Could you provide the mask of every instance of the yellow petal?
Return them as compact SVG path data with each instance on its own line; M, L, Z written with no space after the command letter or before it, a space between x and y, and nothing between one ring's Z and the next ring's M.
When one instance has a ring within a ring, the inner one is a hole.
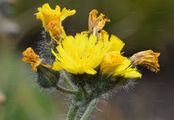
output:
M122 56L118 51L113 51L106 53L104 57L102 63L101 61L100 69L103 74L107 73L108 74L113 74L116 68L118 67L119 70L120 67L118 66L120 66L124 63L127 58Z
M71 16L75 14L76 12L76 10L68 10L65 8L63 8L60 18L61 20L62 21L69 16Z
M141 78L142 76L143 75L139 72L138 72L136 68L129 68L124 72L123 76L126 78Z
M110 51L121 51L125 44L124 42L114 35L112 35L110 39L110 44L111 48L110 46Z
M62 68L59 62L54 62L51 68L54 70L58 71L62 69Z
M130 66L131 62L130 60L126 59L122 64L116 67L114 72L114 76L123 74L126 69Z

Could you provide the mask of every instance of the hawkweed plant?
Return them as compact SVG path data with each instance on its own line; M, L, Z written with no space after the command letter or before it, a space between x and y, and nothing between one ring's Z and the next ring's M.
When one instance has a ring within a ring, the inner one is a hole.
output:
M47 3L37 9L39 10L35 15L37 19L41 20L44 29L43 33L43 41L41 41L40 48L38 54L30 47L26 49L23 53L23 61L27 63L31 64L32 71L37 73L38 77L38 83L41 87L46 88L50 88L52 87L65 94L71 96L72 100L71 105L67 114L66 120L86 120L90 119L91 114L98 100L103 96L113 89L117 90L126 86L128 86L136 80L142 78L142 74L138 71L137 66L143 66L151 70L151 71L158 72L159 70L158 58L160 54L149 50L143 51L136 53L130 57L123 56L122 48L124 47L125 43L116 36L114 35L110 35L103 29L106 23L111 21L103 14L94 9L89 13L88 30L80 33L76 33L76 36L71 35L67 35L62 24L64 19L75 14L77 10L70 10L65 8L61 9L58 4L55 9L51 9L48 3ZM64 84L61 84L63 80Z

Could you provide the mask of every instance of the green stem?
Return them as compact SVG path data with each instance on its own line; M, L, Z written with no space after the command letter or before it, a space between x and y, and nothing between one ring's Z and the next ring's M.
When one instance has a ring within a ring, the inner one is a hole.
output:
M79 107L73 102L70 108L69 109L66 120L76 120L77 118L77 114Z
M70 79L64 70L62 70L61 73L62 73L64 77L64 81L68 84L66 85L70 85L68 86L72 88L70 89L76 90L76 88L73 83L72 83Z
M75 90L73 90L67 89L61 86L57 85L56 84L55 88L60 91L64 93L71 94L76 94L79 93Z
M92 112L94 108L97 101L97 99L95 99L91 101L88 106L86 110L80 120L88 120L90 116L90 115Z

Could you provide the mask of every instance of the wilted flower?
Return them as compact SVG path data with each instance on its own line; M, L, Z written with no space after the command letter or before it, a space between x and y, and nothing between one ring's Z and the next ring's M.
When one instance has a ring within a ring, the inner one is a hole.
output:
M158 62L158 58L160 55L160 53L153 52L152 50L145 50L147 51L143 51L136 53L132 56L131 56L130 60L132 61L133 65L141 65L145 66L152 71L158 72L160 70L160 66Z
M75 14L77 12L74 10L68 10L65 8L63 8L62 12L60 8L58 4L55 9L51 9L48 3L44 4L43 6L38 8L39 13L38 11L36 14L37 19L40 19L42 22L43 26L45 29L45 30L49 32L52 38L57 39L55 40L59 41L59 38L63 38L67 35L66 34L62 25L62 21L69 16L71 16Z
M27 63L31 64L32 68L32 69L35 73L37 71L37 67L41 64L41 59L39 57L30 46L29 48L28 48L22 53L23 57L22 60Z
M99 15L99 12L95 9L93 9L89 14L89 18L88 22L89 32L97 32L101 30L102 30L106 23L106 22L110 22L110 21L105 15L101 13Z

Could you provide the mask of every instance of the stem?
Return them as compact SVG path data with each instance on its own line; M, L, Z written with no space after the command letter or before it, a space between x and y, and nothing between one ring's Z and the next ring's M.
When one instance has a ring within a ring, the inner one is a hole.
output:
M73 102L70 108L69 109L66 120L76 120L77 114L79 107Z
M79 93L75 90L73 90L67 89L61 86L57 85L56 84L55 88L60 91L64 93L71 94L76 94Z
M86 110L80 120L88 120L90 116L90 115L92 112L94 108L97 101L97 99L95 99L91 101L88 106Z
M70 85L68 86L72 88L70 89L76 90L76 88L69 78L65 71L63 70L60 72L62 73L64 77L64 81L68 84L66 85Z

